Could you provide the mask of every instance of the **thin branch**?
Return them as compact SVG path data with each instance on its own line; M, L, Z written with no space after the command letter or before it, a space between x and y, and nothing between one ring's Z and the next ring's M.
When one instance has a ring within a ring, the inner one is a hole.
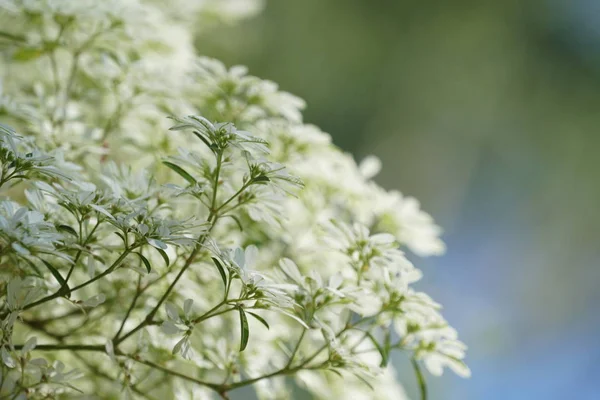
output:
M289 368L292 364L296 355L297 351L298 351L301 344L306 333L306 328L303 328L302 332L293 350L288 362L285 368Z
M205 386L212 389L216 391L220 391L220 385L213 383L204 381L173 370L169 369L151 361L142 359L135 355L125 355L127 354L123 355L130 359L139 363L143 364L170 375L175 376L188 381L193 382L199 385Z
M4 38L10 40L24 43L26 40L25 36L20 35L16 35L8 32L2 31L0 31L0 38Z
M141 274L138 278L138 281L135 295L124 317L118 330L114 336L113 341L117 340L123 329L129 317L135 306L138 299L143 292L140 287L141 279Z
M105 345L97 345L75 344L41 344L36 346L34 350L41 351L88 351L105 352ZM22 349L24 345L19 344L14 346L15 349L18 350Z
M85 358L79 354L75 353L75 357L79 359L86 367L96 375L112 383L115 383L115 379L99 369L99 368L92 364ZM150 400L155 400L157 399L139 389L136 385L131 385L130 388L136 393L141 396Z
M419 365L414 356L411 360L411 361L417 380L420 393L420 399L423 400L427 400L427 389L426 382L423 375Z
M223 153L219 152L217 155L217 164L215 172L215 176L212 199L209 216L208 215L207 221L211 224L208 230L198 241L198 242L182 268L178 273L173 281L159 300L155 306L146 317L146 318L135 327L120 338L116 339L113 343L117 346L122 342L144 327L154 322L154 317L162 305L167 299L178 282L183 275L192 264L209 234L217 222L219 217L215 210L220 173Z
M88 243L91 240L92 236L98 227L101 223L100 219L94 227L87 236L83 243L80 245L83 247L79 249L77 254L76 255L72 265L69 270L67 275L65 279L66 284L70 278L72 273L82 254L83 250L83 249ZM81 227L81 222L80 225Z
M134 334L141 329L146 326L154 323L153 319L155 315L158 311L161 305L164 303L176 284L184 273L189 268L200 249L200 243L194 249L186 261L185 265L181 269L176 277L167 290L163 295L157 304L150 312L143 321L131 330L119 338L114 341L116 346Z
M100 274L81 284L75 287L70 289L71 293L89 285L94 282L113 272L121 263L137 246L134 246L127 249L119 257L110 267ZM58 291L39 300L28 304L22 309L25 310L38 306L46 302L62 296L64 292L62 286Z
M247 181L242 187L227 200L222 204L219 207L216 211L217 212L221 210L238 196L247 188L251 185L251 180ZM230 211L234 208L230 208L232 209L227 210L228 213Z

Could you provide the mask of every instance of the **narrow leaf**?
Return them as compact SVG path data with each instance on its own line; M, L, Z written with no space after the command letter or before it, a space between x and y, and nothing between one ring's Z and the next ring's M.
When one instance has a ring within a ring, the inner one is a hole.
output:
M171 169L182 177L191 184L194 185L196 184L196 180L186 171L182 168L175 164L167 161L163 161L164 166L165 165Z
M249 337L249 330L247 318L243 309L240 307L239 309L238 307L240 317L241 335L240 352L244 351L247 345Z
M329 369L325 371L327 371L332 372L339 376L341 378L343 378L343 375L338 370L334 369Z
M270 329L270 327L266 320L264 318L257 314L252 312L247 311L247 313L254 317L256 319L260 322L268 329Z
M253 182L256 183L263 183L270 182L270 178L264 175L263 175L253 178Z
M353 372L353 375L357 378L364 384L368 387L373 391L375 390L374 386L367 380L356 372Z
M90 207L96 211L104 215L110 219L113 220L115 220L114 216L107 211L106 209L101 206L96 205L94 204L90 204Z
M207 147L211 148L212 149L210 144L207 140L201 133L197 131L193 131L194 135L196 135L203 143L207 145Z
M303 320L289 312L279 309L281 310L278 311L286 315L295 320L307 329L311 329L310 328Z
M224 268L218 259L214 257L212 257L212 259L218 270L222 278L224 284L227 288L227 279L226 274Z
M157 248L156 249L159 253L165 262L165 263L168 268L170 264L170 260L167 254L163 249Z
M0 31L0 38L4 38L10 40L21 42L25 42L26 40L26 38L20 35L16 35L8 32L2 31Z
M80 389L71 384L67 383L61 383L64 385L77 392L81 394L84 394L84 392Z
M146 268L148 273L152 272L151 271L151 265L148 259L140 252L136 252L136 253L140 258L144 264Z
M124 235L118 232L113 232L117 235L122 239L125 244L126 242Z
M224 215L220 218L223 218L228 217L233 219L237 225L240 231L243 232L243 227L240 220L236 216L232 215Z
M61 286L61 290L64 290L66 297L70 296L70 289L67 284L67 283L57 269L48 262L42 259L40 259L60 284Z
M23 47L13 53L13 61L24 62L35 60L44 54L44 50L40 48L32 47Z
M78 237L78 233L70 226L66 225L60 225L56 228L60 231L62 231L74 236L75 237L77 238Z
M43 276L40 270L32 261L25 257L24 257L20 259L24 261L34 270L38 277L43 278Z

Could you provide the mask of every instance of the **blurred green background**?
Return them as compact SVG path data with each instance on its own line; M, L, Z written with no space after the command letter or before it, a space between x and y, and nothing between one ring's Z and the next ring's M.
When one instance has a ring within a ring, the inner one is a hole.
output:
M429 379L432 399L600 399L600 338L599 288L600 160L600 0L491 1L447 0L332 0L268 1L262 15L235 26L223 26L205 31L197 42L200 53L218 57L230 65L247 64L252 74L275 81L283 88L308 100L305 120L332 134L336 143L359 159L371 153L380 157L385 167L377 179L383 186L416 196L444 228L449 251L443 258L415 260L427 276L419 286L445 305L445 314L470 347L467 360L474 374L469 381L447 374L440 380ZM416 394L409 366L399 359L395 361L410 396Z

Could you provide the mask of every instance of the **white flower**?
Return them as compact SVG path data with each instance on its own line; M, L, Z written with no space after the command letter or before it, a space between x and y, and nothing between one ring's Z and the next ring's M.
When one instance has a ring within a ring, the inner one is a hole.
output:
M191 299L187 299L184 303L183 312L183 316L180 316L181 310L172 303L166 303L165 306L168 319L163 322L161 326L162 331L168 335L183 334L181 338L174 346L172 350L172 354L180 354L185 358L191 358L192 354L190 338L193 328L193 323L191 313L193 302Z
M61 357L88 368L80 388L102 398L134 398L152 387L157 397L207 398L253 382L261 399L287 396L286 378L296 376L316 397L364 400L405 398L391 370L378 367L389 359L391 349L402 349L437 376L447 367L464 377L470 373L464 362L466 347L440 312L441 306L411 286L423 275L404 255L404 248L419 256L442 254L441 230L415 199L385 190L372 181L382 165L378 159L368 156L360 164L333 144L330 135L302 122L303 99L280 90L275 83L249 75L246 68L195 55L194 44L198 31L211 29L215 22L236 20L257 11L263 0L171 0L0 0L0 21L3 50L0 54L0 110L22 134L0 124L0 238L0 321L0 397L13 399L63 397L80 386L69 381L79 376L57 361L53 346L89 345L82 359L78 350L61 349ZM53 344L36 346L35 339L21 340L23 323L45 333ZM112 372L121 385L95 385L98 371ZM189 115L175 120L172 130L187 133L170 133L168 115ZM162 385L145 384L146 371ZM32 354L48 354L48 358L32 358Z
M393 235L385 233L379 233L372 235L365 226L358 224L351 226L331 220L325 227L328 233L324 240L330 247L337 250L346 256L350 263L356 271L359 279L366 278L373 281L383 282L392 276L397 280L402 278L404 286L419 280L422 274L406 258L398 248L398 243Z
M315 324L323 328L323 324L319 316L341 305L345 305L355 312L359 312L363 309L360 304L365 293L362 288L357 287L349 282L344 282L340 275L333 275L328 282L324 282L321 276L317 271L313 270L307 275L303 275L296 264L290 259L285 258L280 261L279 266L280 270L286 278L295 284L291 288L295 301L300 307L295 308L295 315L308 324Z
M101 293L101 294L96 295L91 297L83 302L82 305L85 307L94 308L104 303L106 299L105 295Z
M69 259L69 257L59 252L56 252L56 245L60 243L64 236L56 230L54 225L44 220L44 216L37 211L32 211L11 201L4 200L0 202L0 244L5 252L10 248L17 256L27 256L34 254L51 253Z
M133 171L131 167L124 164L119 165L113 162L109 162L103 169L101 179L107 186L110 191L110 195L115 199L126 199L132 202L140 202L148 199L159 192L160 187L155 184L154 180L149 177L146 170Z
M418 201L411 197L405 197L401 193L396 191L386 192L374 185L371 188L376 195L373 210L379 225L390 232L394 232L400 243L405 245L416 254L421 256L440 255L445 252L445 246L439 237L441 230L434 222L431 216L420 209L420 205Z
M263 158L255 158L248 152L244 152L247 161L248 171L244 178L244 182L250 182L254 184L265 185L282 190L283 192L290 193L291 190L303 187L302 181L298 178L290 174L289 174L284 165L270 162Z
M237 129L233 124L224 122L218 123L214 123L203 117L191 115L191 116L180 118L171 117L177 124L169 129L174 131L191 129L212 151L222 151L231 146L255 154L263 154L268 153L267 144L265 140L255 137L244 131Z
M373 156L369 156L363 159L359 165L359 170L362 176L366 179L370 179L377 175L381 169L381 162L378 157Z
M31 278L23 279L17 277L11 279L8 283L6 293L6 302L9 310L14 312L22 309L27 305L33 302L41 294L42 290ZM14 322L17 314L13 313L7 317L9 322L10 321Z
M301 111L306 105L303 100L288 93L279 91L275 83L247 75L247 67L235 66L228 70L220 61L201 56L197 61L197 68L193 75L194 80L204 88L203 96L197 100L201 101L200 108L206 104L214 104L214 108L221 114L229 115L233 120L256 121L268 117L281 117L293 122L302 122Z
M416 351L416 358L422 360L430 373L436 376L442 376L444 366L449 368L458 375L466 378L471 376L470 370L462 360L465 356L466 346L461 342L457 340L445 340L432 343L424 343L421 349Z
M2 174L0 184L5 184L11 180L34 176L38 176L50 178L60 177L68 180L78 168L71 163L65 162L61 153L57 152L55 156L43 152L33 145L31 140L17 135L15 131L0 123L0 160L2 163Z
M457 339L457 333L439 313L440 305L436 303L426 294L409 289L402 297L399 304L400 313L396 314L393 327L401 338L401 344L403 348L410 349L415 352L415 357L424 361L425 365L430 372L437 376L441 375L444 367L448 367L461 376L466 377L470 375L470 371L463 361L465 356L466 346Z
M243 286L243 294L242 298L249 300L256 300L255 307L264 308L272 308L284 310L292 306L293 302L287 292L294 289L296 285L275 282L269 274L256 270L256 265L258 254L258 247L250 245L246 249L238 248L218 253L218 257L230 271L230 275L233 279L238 278L241 282Z

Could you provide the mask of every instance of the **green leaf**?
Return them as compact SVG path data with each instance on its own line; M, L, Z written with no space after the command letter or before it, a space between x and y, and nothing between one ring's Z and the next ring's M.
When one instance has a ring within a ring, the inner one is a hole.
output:
M270 329L270 327L266 320L264 318L257 314L249 311L246 312L255 318L260 322L268 329Z
M359 373L353 372L352 374L373 391L375 390L374 386L367 380L363 377L358 374Z
M243 227L240 220L236 216L232 215L224 215L220 218L224 218L228 217L233 219L237 225L240 231L243 232Z
M92 252L88 252L93 258L103 264L106 264L106 260L101 256L93 253Z
M288 316L296 321L301 324L301 325L307 329L310 329L310 327L301 319L295 315L289 312L282 309L278 309L279 312Z
M40 270L32 261L25 257L24 257L20 259L24 261L35 271L35 272L39 278L43 278L43 276Z
M339 371L335 369L327 369L326 371L332 372L339 376L339 377L343 378L343 376L340 371Z
M64 289L65 294L68 298L70 295L70 289L67 284L67 283L57 269L48 262L42 259L40 259L44 264L50 271L52 274L61 285L61 290L62 292Z
M193 131L194 135L195 135L205 144L212 150L211 144L207 141L207 140L201 133L197 131Z
M126 242L124 235L118 232L113 232L117 235L122 239L125 244Z
M197 183L195 179L186 171L182 168L177 165L167 161L163 161L164 166L165 165L174 171L182 177L191 184L194 185Z
M218 270L222 278L225 287L227 287L227 278L224 267L222 265L218 259L214 257L212 257L212 259Z
M241 335L240 352L244 351L247 345L249 337L249 330L247 318L243 309L240 307L238 309L240 317L241 333Z
M151 271L151 265L149 261L145 256L140 253L142 252L136 252L136 253L140 258L144 264L149 274Z
M74 17L72 16L68 16L59 14L55 14L53 17L54 21L59 25L62 26L66 25L70 23L74 20Z
M159 253L165 262L165 263L168 268L170 264L170 260L167 254L163 249L157 248L156 249Z
M71 226L65 225L60 225L56 228L60 231L62 231L74 236L77 238L78 238L78 234Z
M20 62L25 62L34 60L40 57L44 54L44 48L28 47L22 47L13 53L13 60Z
M270 182L270 178L266 176L262 175L254 178L253 177L253 182L258 184Z
M76 208L70 204L62 202L58 202L58 205L64 208L70 213L76 216L77 216L78 213Z
M11 34L11 33L3 31L0 31L0 38L4 38L9 40L21 42L25 42L26 40L25 36Z

